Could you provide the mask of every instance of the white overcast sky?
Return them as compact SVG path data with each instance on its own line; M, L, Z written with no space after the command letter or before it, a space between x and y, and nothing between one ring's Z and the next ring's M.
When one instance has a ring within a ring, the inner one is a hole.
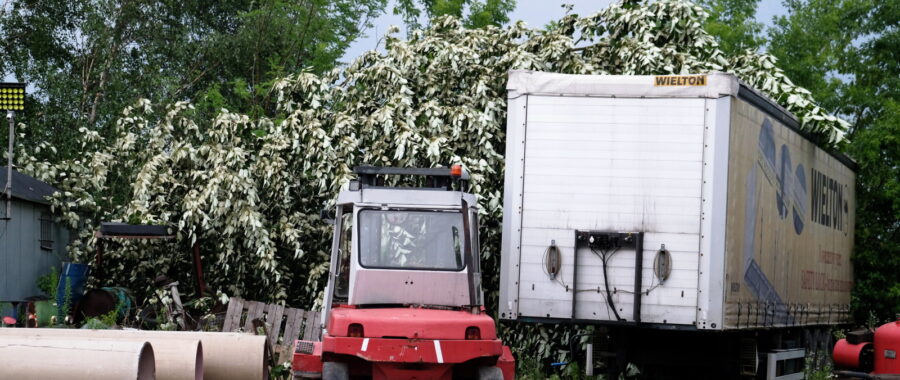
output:
M510 15L510 21L522 20L532 27L542 27L552 20L561 18L565 13L562 4L574 4L574 12L580 15L589 15L605 8L616 0L518 0L516 8ZM373 27L365 32L365 36L360 38L353 42L341 60L348 63L363 52L377 48L380 39L389 26L394 25L401 27L400 36L405 36L405 30L401 16L392 15L394 0L391 0L385 12L373 22ZM773 16L781 15L786 12L780 0L760 0L757 12L757 19L767 25L771 25Z

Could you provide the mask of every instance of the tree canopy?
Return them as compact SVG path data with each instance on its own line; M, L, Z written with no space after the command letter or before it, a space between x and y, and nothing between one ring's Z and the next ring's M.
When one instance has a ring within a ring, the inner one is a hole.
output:
M28 112L18 118L33 127L25 139L32 144L41 141L54 142L55 151L44 151L41 157L52 161L77 155L77 145L66 143L79 139L82 126L108 137L122 109L142 97L158 104L190 99L195 102L203 117L212 118L222 108L258 116L273 115L276 107L268 93L275 79L304 69L320 73L332 69L347 47L385 7L386 0L262 0L186 1L130 0L43 0L39 1L14 1L4 7L0 23L0 52L5 57L0 64L0 73L31 84Z
M516 7L516 0L398 0L393 9L394 14L401 15L410 32L423 27L431 20L441 16L452 16L463 21L463 24L470 28L479 28L487 26L500 26L509 22L508 14Z

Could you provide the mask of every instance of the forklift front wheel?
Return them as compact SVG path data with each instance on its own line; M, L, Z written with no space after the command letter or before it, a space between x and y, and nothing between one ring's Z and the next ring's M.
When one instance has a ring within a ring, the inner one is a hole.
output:
M340 362L327 361L323 363L322 372L322 380L349 380L349 373L347 364Z
M495 366L484 366L478 368L478 380L503 380L504 378L503 374L500 368Z

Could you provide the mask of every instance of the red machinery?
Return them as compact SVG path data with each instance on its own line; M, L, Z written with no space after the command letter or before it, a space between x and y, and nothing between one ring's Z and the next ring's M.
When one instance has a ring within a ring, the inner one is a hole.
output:
M331 266L323 310L321 342L299 341L295 342L292 372L295 378L317 378L340 380L361 376L377 379L449 379L514 380L515 363L510 351L497 337L495 322L483 308L479 258L477 204L474 195L464 192L469 176L458 165L452 168L412 169L369 167L355 168L360 180L351 182L349 189L340 193L335 211ZM419 180L418 187L385 187L385 175L404 175Z
M900 317L899 320L882 325L873 332L869 330L858 331L849 333L846 338L838 341L834 348L833 355L834 362L839 378L888 379L900 380L900 359L896 356L900 348Z

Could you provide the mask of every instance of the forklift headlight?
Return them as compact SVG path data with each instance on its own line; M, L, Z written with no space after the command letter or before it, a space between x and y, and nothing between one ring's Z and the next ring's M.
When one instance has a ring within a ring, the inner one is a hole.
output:
M480 333L480 329L479 328L474 326L471 326L466 329L466 335L465 333L466 340L480 340L481 338Z
M359 338L364 337L364 330L362 325L358 323L353 323L348 326L348 331L347 336L350 337L355 337Z

